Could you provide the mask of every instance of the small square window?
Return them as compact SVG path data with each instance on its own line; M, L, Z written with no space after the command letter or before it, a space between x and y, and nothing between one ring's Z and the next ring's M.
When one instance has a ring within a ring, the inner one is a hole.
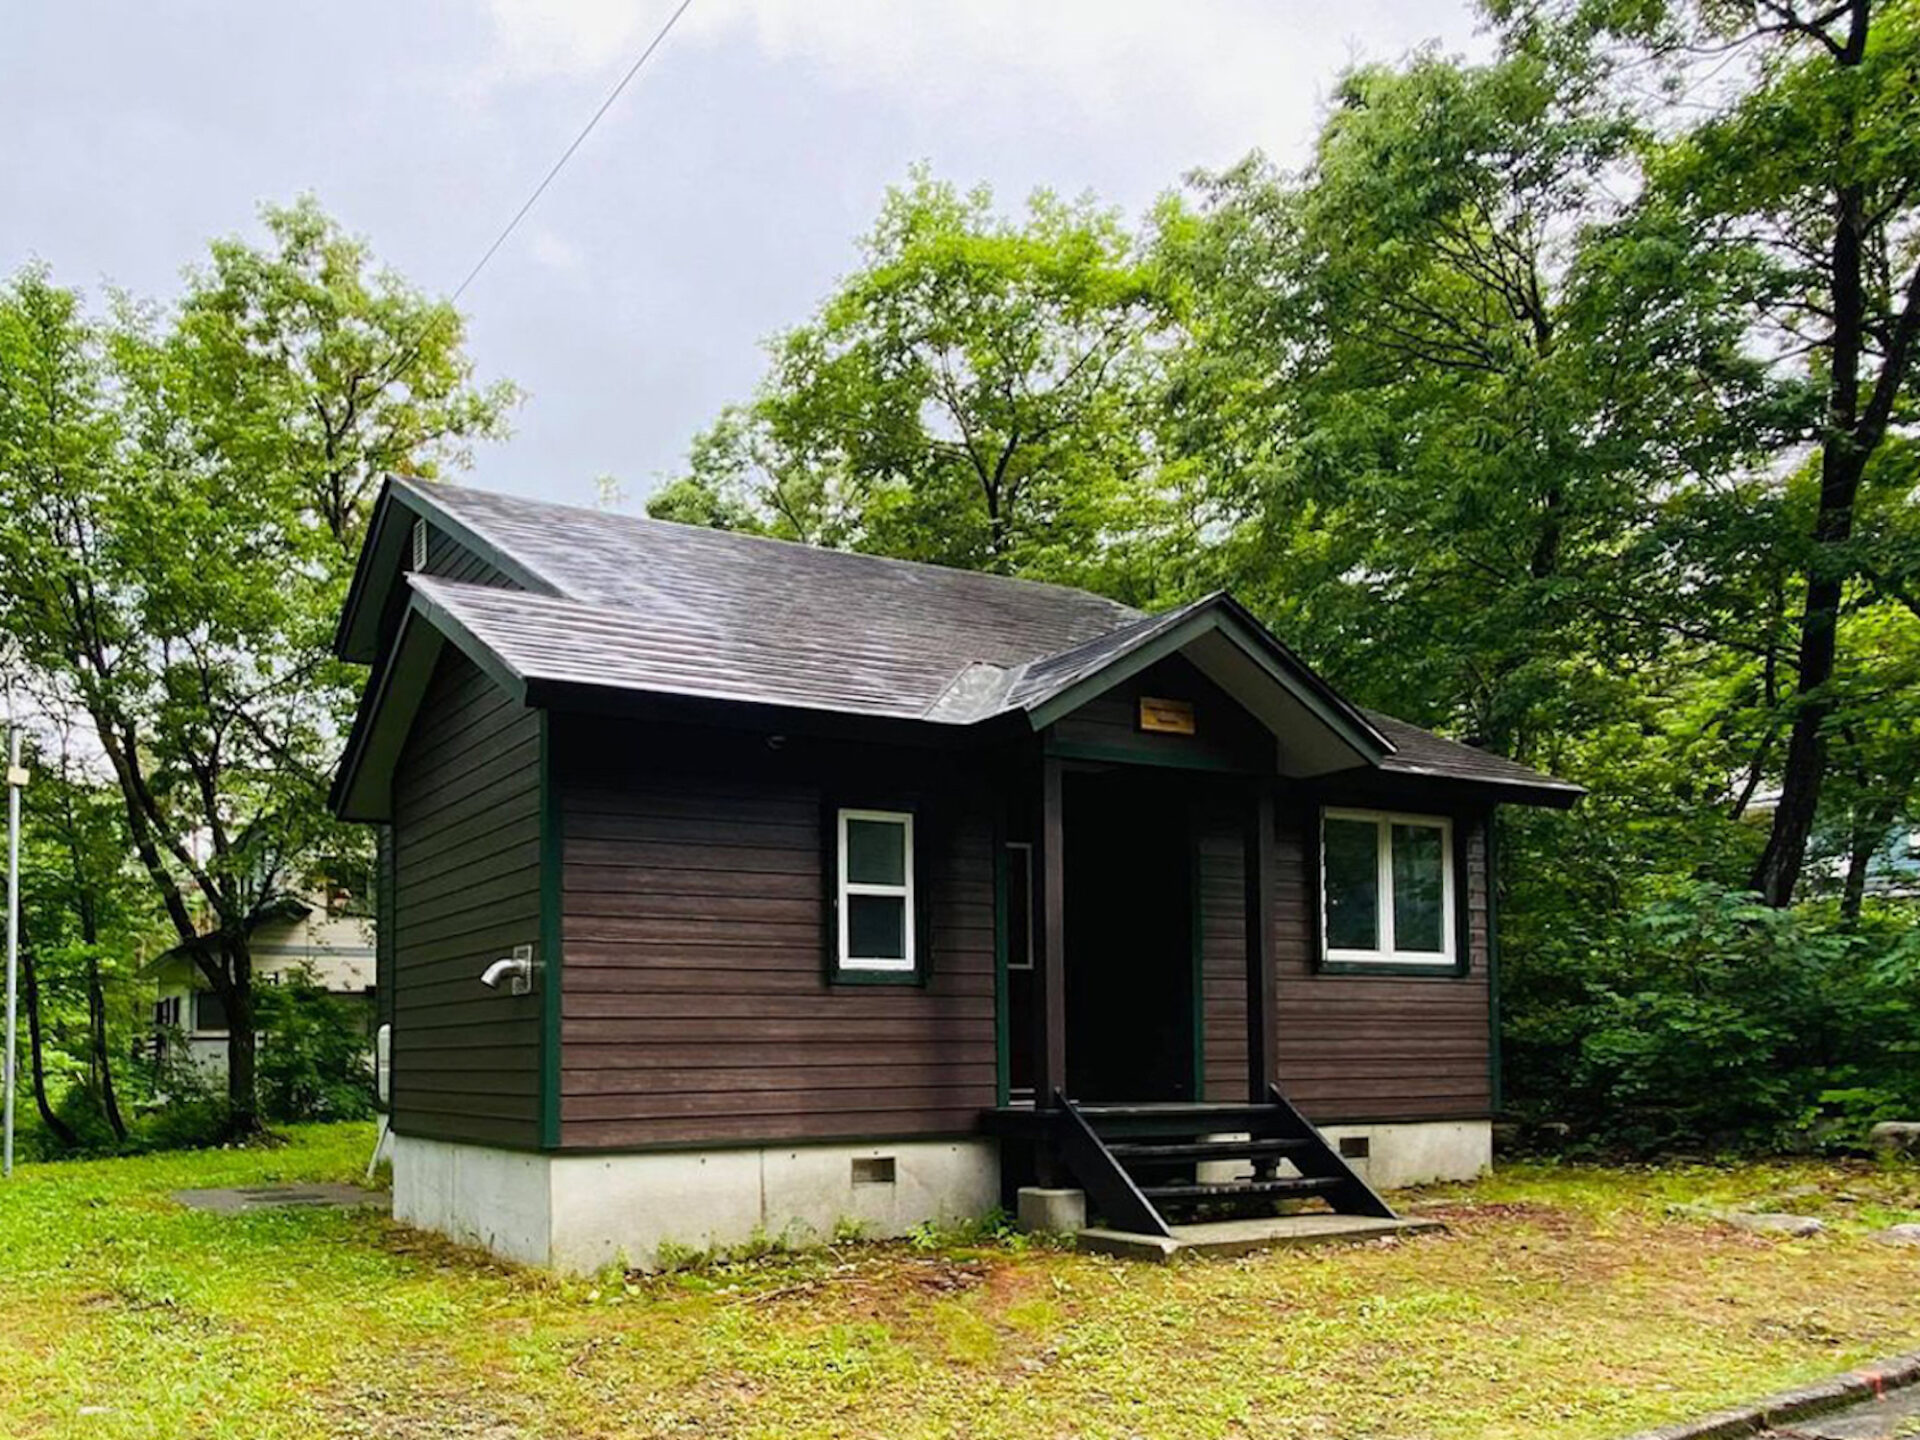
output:
M836 837L837 968L844 972L911 973L915 967L913 815L904 812L841 809L837 815Z
M221 997L212 991L195 991L193 997L194 1027L197 1032L226 1031L229 1025L226 1007Z

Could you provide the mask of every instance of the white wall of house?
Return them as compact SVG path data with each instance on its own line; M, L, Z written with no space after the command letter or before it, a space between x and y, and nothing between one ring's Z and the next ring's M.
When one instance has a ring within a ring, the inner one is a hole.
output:
M293 971L309 969L318 985L344 1000L368 999L375 983L374 931L372 918L329 914L318 906L302 917L262 923L253 933L251 946L256 984L272 984ZM213 1009L210 986L192 962L180 956L159 961L151 971L156 986L154 1015L155 1029L177 1029L183 1038L188 1059L211 1079L226 1075L228 1033L224 1020Z

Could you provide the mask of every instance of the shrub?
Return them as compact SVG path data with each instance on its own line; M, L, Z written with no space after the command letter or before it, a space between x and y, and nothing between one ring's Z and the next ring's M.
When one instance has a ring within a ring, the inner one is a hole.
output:
M1855 1143L1875 1118L1920 1112L1920 938L1914 915L1891 909L1847 927L1828 906L1770 909L1750 894L1698 881L1668 886L1613 925L1583 936L1584 952L1559 955L1520 973L1508 993L1505 1028L1511 1099L1526 1118L1566 1120L1581 1141L1638 1150L1771 1148L1808 1142Z
M360 1016L316 983L310 971L297 970L284 976L280 984L257 988L256 1008L260 1034L257 1069L260 1102L267 1119L275 1121L366 1119L374 1110L367 1034Z

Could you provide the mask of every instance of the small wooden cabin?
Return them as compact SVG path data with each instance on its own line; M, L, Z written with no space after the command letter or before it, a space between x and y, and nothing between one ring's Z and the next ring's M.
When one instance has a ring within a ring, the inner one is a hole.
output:
M1149 1233L1177 1218L1314 1196L1341 1209L1387 1214L1380 1188L1474 1173L1490 1161L1496 952L1488 852L1495 804L1570 805L1579 788L1348 703L1225 594L1151 616L1079 590L814 548L455 487L391 480L381 493L338 632L338 653L371 669L333 795L338 814L379 829L378 1002L391 1031L389 1084L397 1216L518 1258L575 1270L766 1234L825 1235L847 1220L876 1235L1074 1188L1109 1225Z

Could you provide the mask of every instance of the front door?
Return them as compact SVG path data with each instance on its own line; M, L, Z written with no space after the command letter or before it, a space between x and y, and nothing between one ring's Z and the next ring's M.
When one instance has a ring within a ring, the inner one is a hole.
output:
M1195 870L1187 775L1162 770L1117 768L1098 772L1073 772L1063 777L1067 1082L1070 1098L1087 1101L1155 1101L1196 1099Z

